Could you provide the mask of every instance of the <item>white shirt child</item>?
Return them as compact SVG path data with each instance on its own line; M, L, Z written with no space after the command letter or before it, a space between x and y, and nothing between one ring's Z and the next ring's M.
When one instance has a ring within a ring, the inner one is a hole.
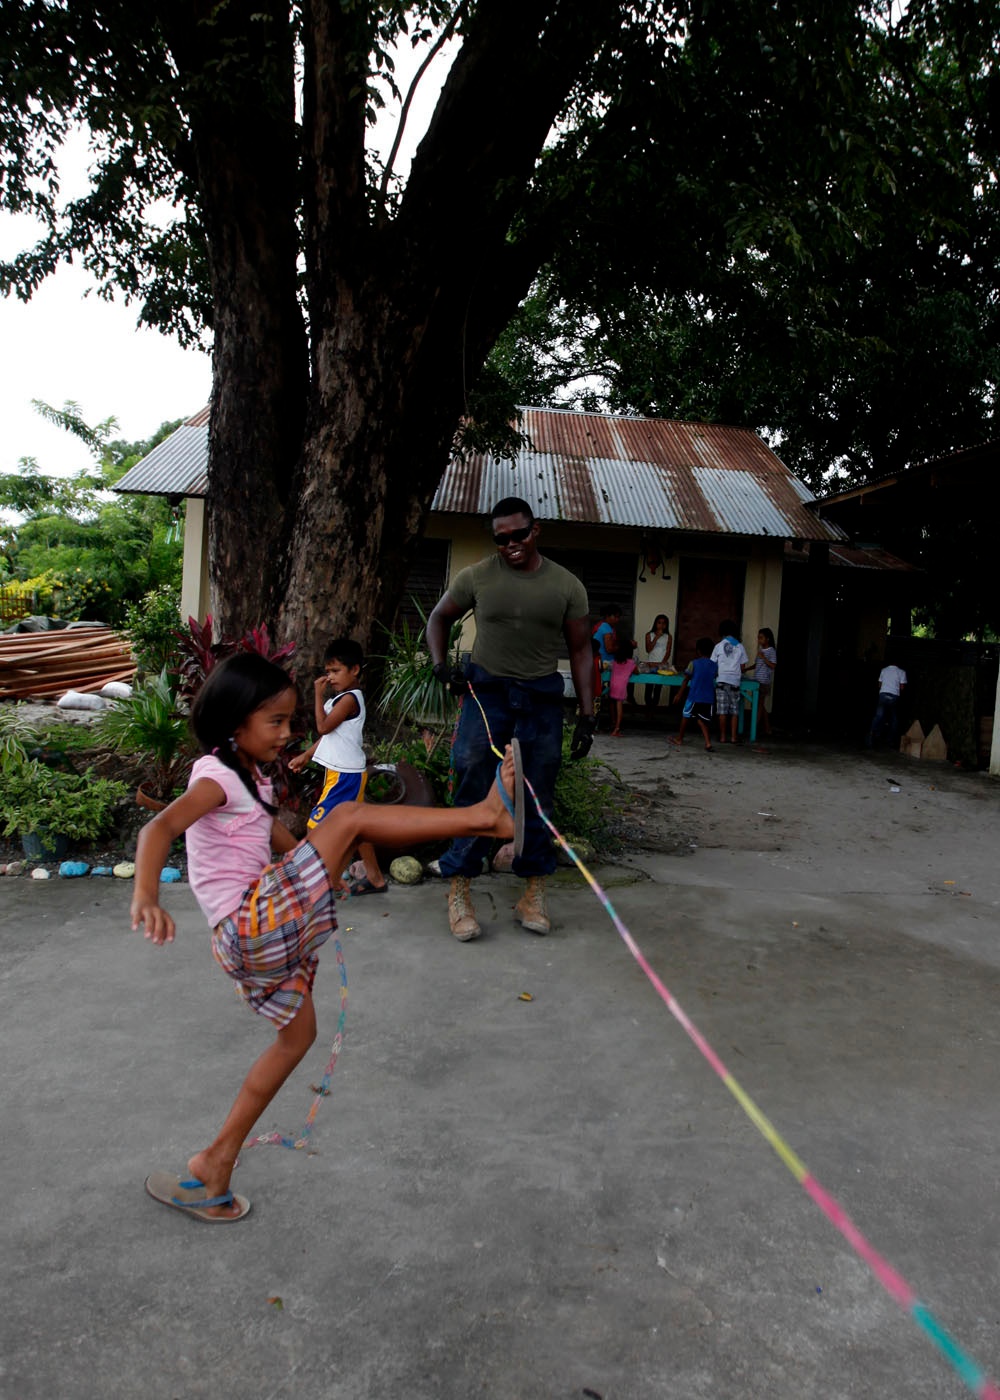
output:
M746 650L738 639L731 637L726 637L717 644L711 654L711 660L717 663L717 683L721 683L739 686L743 678L743 666L747 664L749 659Z
M888 665L880 672L879 681L879 693L899 697L901 693L901 688L907 684L907 677L905 671L894 665Z

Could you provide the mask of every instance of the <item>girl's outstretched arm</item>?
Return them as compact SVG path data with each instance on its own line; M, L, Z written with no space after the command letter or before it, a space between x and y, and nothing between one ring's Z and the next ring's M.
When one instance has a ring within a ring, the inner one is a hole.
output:
M136 869L131 910L132 929L137 930L142 923L145 937L156 944L173 941L175 926L171 916L159 906L159 875L168 858L172 842L202 816L225 802L226 796L221 786L210 778L200 778L183 796L175 800L143 827L139 835L136 854Z

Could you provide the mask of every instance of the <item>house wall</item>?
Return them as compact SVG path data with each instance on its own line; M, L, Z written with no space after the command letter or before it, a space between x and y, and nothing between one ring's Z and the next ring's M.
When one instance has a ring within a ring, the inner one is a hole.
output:
M780 639L778 635L783 566L783 542L773 544L769 541L754 541L748 563L742 623L742 639L750 656L755 655L758 630L767 626L775 633L776 647L780 646Z
M208 561L205 500L188 496L185 500L185 511L180 612L184 623L190 615L202 622L211 610Z

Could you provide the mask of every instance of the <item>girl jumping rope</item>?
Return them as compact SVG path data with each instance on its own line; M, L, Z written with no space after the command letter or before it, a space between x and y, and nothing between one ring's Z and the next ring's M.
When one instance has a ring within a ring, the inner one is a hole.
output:
M228 657L212 670L192 707L191 724L204 754L194 763L187 792L154 817L139 834L131 923L157 946L174 941L175 922L159 903L159 875L174 840L185 832L191 888L212 929L212 952L245 1001L276 1026L276 1041L253 1063L215 1140L190 1158L185 1178L158 1171L146 1179L146 1190L157 1200L206 1222L233 1222L250 1211L250 1201L231 1190L230 1181L239 1150L262 1113L315 1040L316 1020L312 999L319 949L337 928L333 898L346 857L362 840L385 846L417 845L458 836L489 836L506 841L523 833L523 784L517 747L508 747L494 786L484 802L464 808L424 808L341 803L301 843L277 820L271 785L258 766L275 759L288 742L297 695L288 673L254 653Z

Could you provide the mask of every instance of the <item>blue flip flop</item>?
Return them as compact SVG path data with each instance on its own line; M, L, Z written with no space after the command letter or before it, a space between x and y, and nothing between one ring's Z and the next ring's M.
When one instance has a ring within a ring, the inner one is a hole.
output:
M511 739L511 746L514 765L514 799L512 803L501 781L502 762L497 765L496 776L496 785L505 806L514 820L514 834L513 841L515 858L523 853L525 812L524 805L525 792L521 750L518 739Z
M251 1202L246 1198L229 1191L213 1197L208 1196L204 1183L194 1178L182 1179L173 1173L153 1172L145 1179L145 1189L152 1198L169 1207L183 1211L191 1217L207 1223L234 1223L244 1218L251 1210ZM239 1208L239 1213L228 1216L217 1216L208 1213L210 1208L235 1203Z

